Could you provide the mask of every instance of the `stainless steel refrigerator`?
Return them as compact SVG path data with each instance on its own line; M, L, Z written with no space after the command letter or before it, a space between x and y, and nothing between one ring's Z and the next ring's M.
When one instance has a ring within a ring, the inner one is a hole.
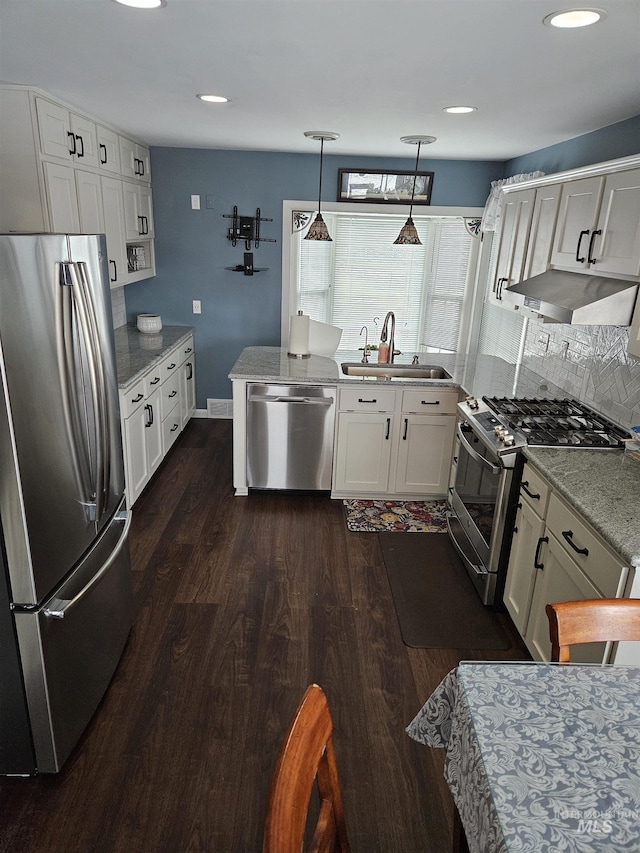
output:
M104 694L119 662L130 630L133 610L128 545L130 514L124 502L124 477L106 247L104 235L0 235L0 568L0 774L57 773L83 733Z

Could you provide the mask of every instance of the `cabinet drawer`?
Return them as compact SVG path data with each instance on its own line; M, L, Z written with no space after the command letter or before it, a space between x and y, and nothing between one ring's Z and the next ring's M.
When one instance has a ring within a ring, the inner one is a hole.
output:
M158 363L151 368L144 376L145 390L145 396L148 396L154 392L159 387L162 382L163 376L161 370L161 363Z
M451 389L444 389L427 387L417 390L403 390L402 395L402 411L424 414L455 414L458 400L458 392Z
M164 420L177 405L179 401L180 374L176 373L169 378L162 384L161 391L161 419Z
M370 387L362 385L364 387L355 389L349 388L344 388L340 390L339 405L340 410L355 411L395 411L396 394L395 390L387 389L381 389L375 386Z
M176 353L178 357L178 362L180 366L189 358L193 356L194 350L194 341L192 336L188 340L179 345L176 349Z
M126 419L142 405L145 398L145 380L142 378L129 388L120 391L120 400L121 418Z
M162 422L162 445L163 455L166 454L180 433L180 409L177 405Z
M598 538L596 533L583 521L562 501L553 493L549 500L547 519L547 531L552 533L565 550L588 578L600 591L606 597L616 597L627 570L622 561Z
M526 502L537 514L543 518L545 517L547 506L549 500L550 488L546 482L529 463L526 463L523 470L522 479L520 485L520 499Z
M163 359L160 366L161 378L162 382L175 375L179 374L179 368L181 361L181 348L175 348Z

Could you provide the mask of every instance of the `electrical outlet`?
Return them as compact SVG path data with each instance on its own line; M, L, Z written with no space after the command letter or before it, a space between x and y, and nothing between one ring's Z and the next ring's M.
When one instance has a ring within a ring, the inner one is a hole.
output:
M543 354L547 352L549 345L550 337L549 333L541 332L537 339L537 343L539 344Z
M192 194L194 195L191 195L191 208L194 210L200 210L200 196L196 194Z
M192 305L192 310L193 314L201 314L201 301L199 300L193 300Z

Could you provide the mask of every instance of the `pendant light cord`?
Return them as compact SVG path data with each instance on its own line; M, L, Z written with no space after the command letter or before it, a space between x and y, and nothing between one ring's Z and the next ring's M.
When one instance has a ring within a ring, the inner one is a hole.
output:
M321 137L320 167L319 182L319 195L318 214L321 210L321 200L322 182L323 160L323 153L324 137Z
M421 141L418 141L417 146L417 151L416 162L414 172L412 191L410 206L410 210L409 219L412 215L412 209L414 200L415 190L417 178L417 174L419 162L420 151L421 145Z

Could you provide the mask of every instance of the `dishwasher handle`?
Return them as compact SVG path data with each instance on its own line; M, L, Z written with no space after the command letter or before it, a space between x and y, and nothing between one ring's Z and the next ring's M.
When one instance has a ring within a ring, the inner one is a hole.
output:
M248 401L254 403L289 403L309 405L330 406L334 401L333 397L317 397L295 396L265 395L258 395L252 394L248 397Z

